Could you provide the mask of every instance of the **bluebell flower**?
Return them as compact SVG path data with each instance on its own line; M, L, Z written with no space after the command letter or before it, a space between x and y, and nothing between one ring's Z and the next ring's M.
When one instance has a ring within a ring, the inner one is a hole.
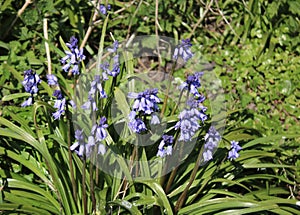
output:
M158 156L163 158L164 157L167 155L172 155L172 145L174 140L173 136L169 135L163 135L162 138L162 140L159 145L157 155Z
M82 157L84 154L88 157L90 156L92 151L92 147L95 145L91 142L89 141L87 144L84 140L83 131L81 130L76 130L75 133L75 137L77 141L71 146L70 145L70 150L73 151L75 150L78 156ZM76 150L74 149L78 148L78 150Z
M108 48L107 50L112 53L116 53L118 48L119 44L117 40L115 40L113 44L113 47L112 48Z
M79 50L77 45L78 41L75 37L71 37L70 42L66 44L70 50L71 51L65 50L66 56L61 59L61 63L64 64L62 68L65 72L68 72L71 67L72 69L71 71L73 75L79 75L79 63L85 59L85 55L83 53L83 49L81 49Z
M98 150L97 154L105 155L104 154L106 153L106 149L104 145L105 144L100 143L99 145L98 143Z
M105 62L104 63L100 65L100 67L103 71L102 74L102 78L104 81L108 80L108 74L112 73L111 72L109 69L109 65L110 66L108 62L107 61Z
M119 57L118 53L117 55L115 55L113 59L114 61L113 67L111 71L109 71L108 75L113 76L111 77L116 77L120 72Z
M53 95L58 99L55 101L54 108L57 108L57 111L56 112L52 114L55 120L60 119L61 115L65 112L66 100L63 96L61 91L59 90L55 90L53 94Z
M107 14L107 10L110 10L111 9L111 5L109 3L106 8L105 5L101 4L99 8L100 13L103 13L101 14L106 15Z
M150 115L153 113L159 111L158 104L160 101L160 100L157 95L158 91L157 89L148 89L143 92L139 93L129 93L128 96L130 98L134 98L135 100L133 106L133 111L136 111L143 115L147 114Z
M74 36L73 36L69 39L71 40L67 43L66 44L68 48L72 51L77 48L78 39Z
M53 92L53 96L54 96L58 99L63 99L63 96L61 90L56 90Z
M147 131L146 125L145 124L143 120L139 118L134 118L136 119L131 120L128 125L130 129L134 131L136 133L141 133L145 131Z
M33 98L31 95L28 99L21 104L21 107L24 107L32 105L33 99Z
M203 72L195 72L197 73L188 76L185 82L182 83L180 87L182 89L180 90L188 89L190 93L194 95L196 97L200 97L198 98L203 99L201 94L198 92L198 88L202 87L201 86L200 78L203 76Z
M204 138L205 142L204 147L203 158L205 162L211 160L213 157L213 151L217 148L218 144L219 143L221 139L221 135L219 133L215 128L214 126L211 126L206 134Z
M72 100L69 101L69 102L73 109L76 109L77 107L76 103Z
M56 100L54 107L58 109L57 110L54 114L53 112L53 116L55 120L60 119L61 115L65 112L66 100L64 97L63 99L59 100L60 99Z
M92 95L88 95L88 101L84 103L81 107L81 108L85 110L89 110L92 105L92 110L95 111L97 111L98 110L96 102Z
M48 74L47 76L48 84L49 85L53 86L58 85L58 80L56 76L52 74Z
M95 135L95 141L101 141L105 139L107 135L105 128L109 127L108 126L106 123L106 118L104 117L102 117L99 122L99 123L94 125L92 128L92 129L91 133Z
M160 123L160 119L159 118L156 114L152 114L151 117L151 119L150 124L155 125L159 124Z
M191 52L190 48L192 45L190 41L190 39L185 39L187 40L182 40L181 44L180 44L175 48L173 56L173 59L176 60L180 57L185 61L183 62L187 62L190 58L192 58L194 54Z
M25 71L24 72L24 81L23 79L22 83L24 87L26 92L33 94L36 94L38 92L38 88L37 86L41 81L38 75L30 69Z
M96 141L94 135L93 137L93 133L92 135L88 137L88 144L91 146L95 146L97 145L98 147L97 154L105 155L104 154L106 153L106 149L104 145L104 144L101 143L97 144L96 145Z
M107 96L107 95L104 90L101 83L100 75L96 75L95 74L94 79L91 83L91 88L89 92L89 95L96 95L94 94L98 91L100 94L100 98L106 98Z
M200 127L199 120L203 121L201 122L203 123L207 118L207 117L205 113L206 109L204 106L200 105L199 101L194 99L189 99L187 102L187 108L186 108L178 115L179 121L176 123L175 128L176 130L180 129L180 136L178 140L186 142L191 141L192 138L196 132L201 126Z
M233 141L231 141L231 150L230 150L228 155L228 159L235 159L239 157L239 156L238 152L243 148L237 144L239 144L239 142Z
M192 138L196 132L200 127L199 123L198 122L198 118L194 116L192 116L188 110L185 110L180 113L180 121L177 122L175 126L175 130L180 129L180 136L178 140L186 142L191 141Z
M23 107L24 107L32 105L33 101L33 95L37 93L38 91L38 86L37 86L41 81L41 79L39 77L33 70L29 69L29 70L24 71L24 81L23 79L22 84L24 87L26 92L31 94L31 96L25 101L20 105Z

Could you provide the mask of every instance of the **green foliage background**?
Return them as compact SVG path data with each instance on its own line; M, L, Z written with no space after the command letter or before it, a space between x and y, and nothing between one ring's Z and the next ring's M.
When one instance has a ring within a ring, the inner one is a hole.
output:
M299 128L300 112L300 2L296 0L280 0L276 1L260 0L228 1L223 0L187 1L179 0L158 1L158 27L155 22L155 1L106 1L112 5L103 46L109 46L112 42L109 32L118 40L128 39L132 34L139 35L155 34L156 26L159 34L177 39L191 38L192 43L203 52L209 61L215 65L215 71L222 83L229 113L224 139L240 141L244 143L240 158L235 162L222 162L226 157L226 143L216 153L216 159L200 168L189 190L189 195L181 209L175 212L174 208L188 181L195 164L196 150L189 162L181 167L169 192L157 181L145 182L129 182L130 188L125 198L116 198L121 182L108 176L99 182L96 197L98 204L96 213L105 214L109 207L115 215L121 212L136 214L217 214L244 214L248 213L273 214L299 214L299 208L294 203L299 200L300 148ZM51 106L43 103L37 103L31 108L20 108L25 96L21 82L23 71L32 68L45 80L47 63L43 32L43 19L47 18L53 72L60 77L60 84L66 87L72 82L61 71L60 58L64 56L59 38L66 41L74 34L82 41L91 22L94 9L90 0L33 0L19 16L18 12L26 1L0 0L0 174L1 178L0 213L11 214L83 214L82 201L79 188L78 200L71 197L69 173L59 169L59 164L69 169L67 156L55 157L50 156L66 149L67 130L63 122L48 126ZM88 62L98 51L98 46L105 17L99 16L85 47ZM51 97L52 92L44 80L41 91L41 99ZM83 173L79 168L82 164L80 159L75 156L73 158L77 164L78 184ZM131 208L123 203L131 202ZM89 200L89 211L91 211L91 200Z

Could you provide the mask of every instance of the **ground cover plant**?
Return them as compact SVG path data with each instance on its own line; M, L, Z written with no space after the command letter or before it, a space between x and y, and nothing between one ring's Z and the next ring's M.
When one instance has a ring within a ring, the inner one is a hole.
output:
M0 4L0 126L0 210L1 214L299 214L300 209L299 110L299 64L299 29L300 4L295 0L268 1L264 0L234 1L114 1L50 0L20 1L2 0Z

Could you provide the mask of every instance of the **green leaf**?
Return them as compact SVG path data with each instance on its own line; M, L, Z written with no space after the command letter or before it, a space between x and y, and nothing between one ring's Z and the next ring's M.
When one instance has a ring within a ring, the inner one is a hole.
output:
M109 205L117 205L125 209L131 213L129 214L136 215L142 215L142 214L136 206L135 206L131 203L126 200L120 200L119 199L112 201L108 202Z
M3 96L2 101L9 101L14 99L26 97L31 96L31 94L29 93L14 93L16 94L12 94Z
M140 183L145 185L151 189L157 196L157 197L160 201L159 202L160 206L164 208L166 212L166 214L171 215L173 214L172 208L168 199L168 198L163 189L157 182L152 181L148 181L141 179L137 179L136 178L135 183Z

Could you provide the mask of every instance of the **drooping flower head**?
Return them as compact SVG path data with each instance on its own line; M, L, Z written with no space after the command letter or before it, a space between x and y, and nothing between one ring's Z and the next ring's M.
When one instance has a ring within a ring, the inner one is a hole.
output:
M219 143L221 139L221 135L219 133L215 128L214 126L211 126L206 134L204 138L205 140L204 150L203 154L203 158L205 162L211 160L213 157L213 151L217 148L218 144Z
M20 105L23 107L24 107L32 105L33 99L33 94L36 94L38 91L38 86L37 86L41 81L41 80L37 74L33 71L30 69L25 71L24 72L24 81L23 79L22 84L24 87L26 92L31 94L31 96L25 101Z
M106 98L107 96L107 95L104 90L102 86L101 81L100 75L96 75L95 74L94 79L91 83L91 88L89 92L89 95L95 95L96 92L99 92L100 96L100 98Z
M185 64L190 58L192 58L194 54L191 52L190 48L192 45L190 41L190 39L183 39L181 43L176 47L174 51L173 58L175 61L180 57L184 60Z
M29 69L29 70L24 71L24 81L23 79L22 83L24 87L26 92L33 94L36 94L38 92L38 88L37 86L41 81L41 79L39 77L33 70Z
M57 110L56 112L52 114L54 118L54 120L60 119L61 115L65 112L66 103L66 99L63 96L60 90L55 90L53 94L57 99L55 102L54 106Z
M65 72L67 72L71 69L72 74L74 75L78 75L80 74L79 69L79 63L85 59L85 55L83 53L83 49L81 49L79 50L77 45L78 41L74 36L72 36L69 43L66 43L66 44L70 50L65 50L66 56L64 57L60 60L62 64L64 64L62 68Z
M203 121L201 122L203 123L207 118L207 117L205 113L206 109L206 107L202 106L199 101L195 100L191 98L191 100L188 100L186 104L187 104L187 106L184 110L180 112L179 117L178 115L179 121L176 123L175 128L176 130L180 129L180 136L178 140L186 142L191 141L192 138L197 131L201 126L200 127L199 120Z
M89 140L87 144L84 139L83 130L76 130L75 133L75 139L77 140L71 147L70 145L70 150L73 151L74 151L74 149L78 156L82 157L85 154L88 158L91 154L94 144L90 141Z
M174 140L173 136L169 135L163 135L162 138L163 138L159 145L157 155L158 156L163 158L164 157L167 155L172 155L172 145Z
M99 121L99 123L94 125L92 128L91 133L95 135L95 141L101 141L105 139L107 135L106 131L105 129L109 126L106 123L106 117L102 117Z
M192 94L196 97L201 97L201 95L198 91L198 87L199 89L201 86L200 78L203 76L203 72L195 72L197 73L188 76L185 82L182 83L180 87L181 89L182 90L187 89Z
M53 86L58 85L58 80L56 76L52 74L49 74L47 75L48 85Z
M239 142L233 141L231 141L231 149L228 154L228 159L235 159L239 157L239 156L238 152L243 148L237 144L239 144Z
M158 111L159 110L158 105L159 102L160 104L160 100L157 95L158 91L157 89L148 89L143 92L137 93L129 93L127 97L135 99L132 109L142 115L150 115L153 113Z

